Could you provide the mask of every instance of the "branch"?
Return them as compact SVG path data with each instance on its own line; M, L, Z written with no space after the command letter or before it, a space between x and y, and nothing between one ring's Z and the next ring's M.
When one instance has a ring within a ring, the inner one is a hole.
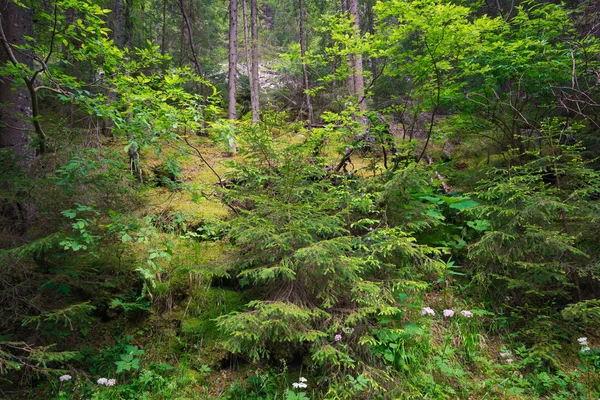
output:
M373 78L367 87L364 91L363 96L359 99L358 104L362 103L364 100L368 92L374 84L379 77L381 77L387 65L387 61L382 67L380 72L374 77Z
M187 136L183 136L185 143L194 150L197 154L197 155L201 160L213 173L218 179L219 180L219 184L221 188L225 189L225 187L222 179L218 173L216 171L207 161L203 156L199 149L190 143L188 138Z

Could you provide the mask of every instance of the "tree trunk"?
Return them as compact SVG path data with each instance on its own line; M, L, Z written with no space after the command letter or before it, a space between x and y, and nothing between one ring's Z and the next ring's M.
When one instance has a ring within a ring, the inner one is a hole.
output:
M178 0L178 4L183 17L185 21L188 33L189 42L192 55L192 58L197 75L204 77L201 65L197 55L196 50L193 32L192 23L186 11L185 7L184 0ZM200 85L196 84L196 88L199 89L201 96L202 100L201 109L201 123L202 129L201 134L204 134L206 131L206 125L204 109L206 103L204 86L201 82Z
M314 118L310 94L307 92L310 88L309 82L309 78L307 68L305 56L306 52L305 35L304 18L304 13L303 0L299 0L299 24L300 46L303 74L304 85L305 95L307 110L307 116L311 127L314 122Z
M187 29L190 48L192 55L192 59L196 72L199 76L203 76L202 69L199 62L196 52L192 25L187 13L185 9L184 0L178 0L178 5L182 14Z
M125 4L125 0L114 0L112 12L109 16L112 16L111 23L112 37L116 46L120 48L125 47L128 41L128 34L126 28L127 25L126 20L126 14L128 14L126 8L129 7L129 0Z
M131 14L130 9L132 0L114 0L110 23L112 34L112 38L115 44L119 49L123 49L129 47L131 42L131 36L130 32L131 24L129 20ZM112 137L113 122L110 118L106 118L103 122L102 132L105 136ZM107 101L109 105L117 100L117 93L110 87L107 94Z
M354 63L354 59L352 54L348 54L347 56L347 85L348 91L351 95L355 95L355 84ZM342 13L349 16L349 3L348 5L349 0L342 0L341 5Z
M132 0L114 0L113 18L112 22L113 32L112 32L115 45L120 49L124 49L131 46L131 12ZM130 166L130 171L141 185L143 182L143 173L140 161L139 146L134 134L127 132L127 137L129 142L128 155ZM117 101L118 95L114 87L109 87L108 102L113 103ZM107 127L112 130L112 121L108 120Z
M366 106L364 90L364 81L362 59L362 55L358 54L353 54L353 62L354 94L357 98L359 102L359 107L362 112L366 112ZM358 38L360 35L360 24L358 6L358 0L349 0L349 14L353 17L355 33Z
M27 90L23 82L16 82L4 75L0 81L0 123L0 148L9 150L14 154L22 168L26 170L32 165L35 157L35 150L30 145L31 139L28 132L34 130L30 120L32 116L32 103ZM0 62L3 66L12 62L10 54L10 45L25 45L25 36L33 36L33 24L31 10L19 6L10 0L0 0L0 22L4 33L0 50ZM12 51L12 55L16 58L16 62L32 67L32 59L19 51ZM12 90L14 85L18 85L16 90Z
M164 56L166 52L166 8L167 0L163 0L162 19L162 23L161 42L161 46L160 51L161 49L161 55Z
M181 19L180 34L180 41L179 62L179 66L181 69L185 65L186 55L186 50L187 48L185 44L185 21L183 17L183 15Z
M375 28L374 30L375 20L374 22L375 17L373 9L375 1L367 1L367 10L368 8L367 17L367 31L372 35L370 36L375 37ZM373 56L369 61L371 72L372 77L370 78L374 80L377 75L377 59Z
M26 192L16 192L11 183L11 177L18 175L18 170L24 173L29 172L35 160L36 153L35 148L31 143L29 132L36 130L32 124L33 110L32 94L31 90L33 83L26 79L15 81L5 74L0 80L0 150L8 150L14 157L15 164L3 165L5 169L1 172L6 177L5 184L0 185L0 192L9 193L9 199L0 198L0 224L7 228L9 232L13 232L15 237L25 234L36 214L37 208ZM20 51L14 51L10 46L26 44L25 36L33 36L33 23L31 9L21 7L10 0L0 0L0 64L3 68L8 64L24 64L32 68L32 58ZM40 139L40 151L45 149L43 135ZM17 171L12 170L13 166Z
M251 29L252 33L251 42L251 67L252 65L251 72L252 76L251 83L251 93L252 119L253 123L260 120L259 113L259 75L258 52L258 15L257 0L250 0L251 8Z
M230 10L229 45L229 62L228 85L228 98L229 102L228 107L228 119L232 120L236 120L236 70L238 53L237 42L238 31L237 24L238 11L237 6L237 0L230 0Z
M250 37L248 25L247 0L243 0L243 11L244 33L244 41L246 57L246 62L247 74L249 81L249 87L251 99L253 95L252 72L251 74L252 66L252 59L250 49Z

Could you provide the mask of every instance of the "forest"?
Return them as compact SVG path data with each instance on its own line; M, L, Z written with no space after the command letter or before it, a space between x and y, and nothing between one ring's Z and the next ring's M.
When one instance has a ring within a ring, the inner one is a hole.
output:
M0 399L248 399L253 400L384 399L599 399L600 391L600 0L47 0L0 0Z

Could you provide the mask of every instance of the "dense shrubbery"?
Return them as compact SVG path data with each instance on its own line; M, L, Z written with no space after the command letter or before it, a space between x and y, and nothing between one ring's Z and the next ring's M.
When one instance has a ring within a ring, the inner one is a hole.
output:
M349 77L343 62L330 76L324 59L340 61L358 52L384 63L374 70L374 94L391 93L390 85L401 89L402 96L375 99L386 115L360 111L356 98L344 96L336 107L323 104L322 124L291 123L287 113L263 109L260 121L224 121L215 86L187 68L170 68L171 58L152 43L125 51L114 46L103 23L106 11L93 1L57 1L53 10L37 9L39 42L30 41L19 49L32 54L43 68L37 74L25 65L2 65L0 74L18 79L34 74L50 91L43 100L45 136L32 143L47 150L27 169L6 149L0 149L0 195L0 392L8 396L105 399L212 398L249 399L526 398L597 398L600 394L600 352L595 332L600 324L598 293L600 184L594 147L597 128L598 40L593 34L581 35L562 6L525 1L510 19L483 17L463 2L424 0L378 2L370 34L359 37L345 18L329 16L328 38L322 53L307 56L324 75L312 95ZM72 107L70 123L54 110ZM79 23L69 23L68 11L83 15ZM75 114L90 125L73 122Z

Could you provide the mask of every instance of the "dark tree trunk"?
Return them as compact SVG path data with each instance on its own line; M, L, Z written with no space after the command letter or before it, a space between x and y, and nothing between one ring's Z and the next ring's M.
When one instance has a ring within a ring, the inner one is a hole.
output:
M0 198L0 224L13 233L15 238L21 235L25 234L36 214L36 206L25 193L15 193L11 183L14 176L30 171L36 156L35 147L30 145L31 141L29 133L36 130L31 120L33 113L32 93L33 83L27 79L15 81L6 76L0 77L0 150L7 150L14 158L15 164L11 163L3 165L4 169L0 173L4 174L4 183L0 184L0 192L10 193L9 199ZM13 51L12 45L25 45L25 36L33 36L33 25L31 9L20 7L10 0L0 0L0 65L4 67L8 64L24 64L32 68L32 58L19 51ZM41 151L45 149L42 135L39 147Z
M114 0L114 7L112 15L112 36L116 46L120 49L125 49L131 46L132 37L131 14L132 0ZM133 134L127 132L127 137L130 143L128 150L129 163L131 172L139 183L143 183L143 173L140 161L139 146ZM109 88L108 98L108 102L113 103L118 100L118 96L114 88ZM108 131L104 132L112 136L112 122L109 118L107 122Z
M35 150L30 145L31 139L28 132L33 131L33 126L31 122L32 112L32 104L27 87L23 81L14 81L4 75L0 81L0 123L0 148L10 150L15 156L24 169L29 169L35 157ZM25 45L25 36L33 36L33 26L31 10L19 6L10 0L0 0L0 21L6 42L2 39L0 47L0 62L3 66L15 61L32 67L32 59L20 52L10 50L10 45ZM11 54L16 59L11 59Z
M118 48L127 48L131 47L132 41L132 20L131 16L132 4L133 0L114 0L112 12L110 15L112 17L111 22L112 37Z
M119 49L129 48L131 44L131 10L130 12L132 0L113 0L113 6L110 23L112 40ZM110 118L106 118L103 123L102 131L105 136L112 137L113 135L113 122ZM108 104L114 103L117 99L116 92L109 87L107 95L107 100Z

